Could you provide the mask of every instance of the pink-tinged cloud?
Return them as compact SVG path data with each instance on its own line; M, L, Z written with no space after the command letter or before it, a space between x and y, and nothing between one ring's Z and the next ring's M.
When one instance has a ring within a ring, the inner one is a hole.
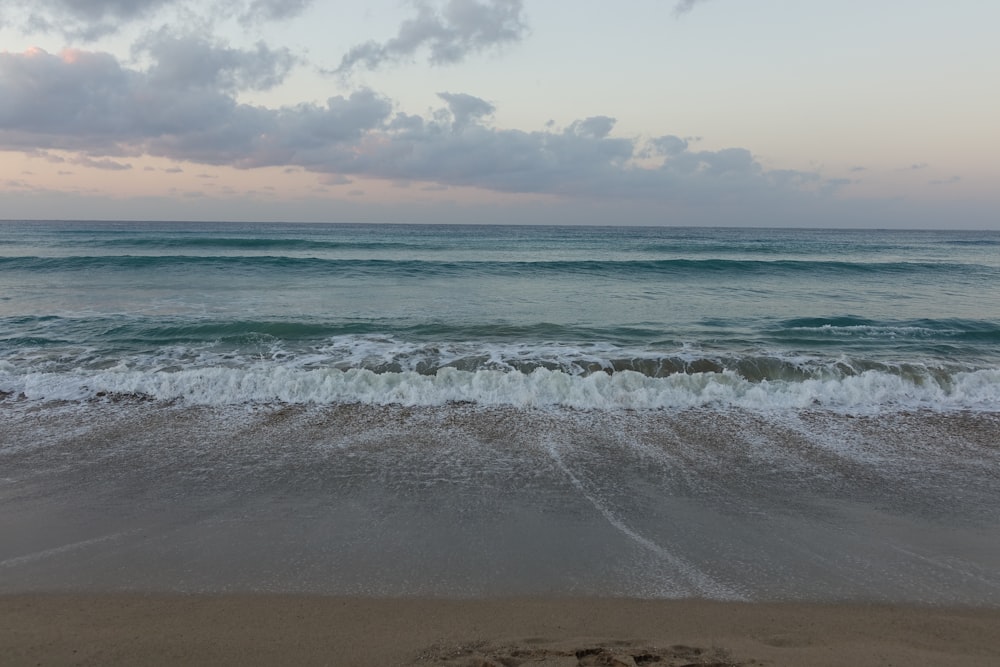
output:
M644 140L613 136L615 119L602 115L574 121L568 127L531 131L494 128L490 121L494 105L475 96L448 92L438 94L444 106L427 117L394 112L392 101L367 89L328 98L326 103L269 108L237 102L238 90L271 85L288 73L287 54L266 49L237 50L203 41L157 36L148 44L153 63L146 71L125 67L111 54L80 50L52 54L36 49L20 54L0 53L0 149L33 152L59 150L78 153L80 163L103 168L127 168L124 157L147 155L209 165L226 165L245 169L274 166L295 167L321 174L478 187L505 193L535 193L567 196L641 198L658 201L768 200L824 191L817 174L767 170L744 148L692 151L688 141L671 135ZM203 69L190 67L189 51L199 52Z

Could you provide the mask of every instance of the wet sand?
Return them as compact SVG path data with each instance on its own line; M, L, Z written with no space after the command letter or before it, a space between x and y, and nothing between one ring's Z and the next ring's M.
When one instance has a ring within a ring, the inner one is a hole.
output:
M194 408L125 399L78 404L29 405L9 400L0 406L0 665L265 664L522 666L526 665L1000 665L1000 415L919 413L854 417L818 412L766 416L736 411L592 412L489 409L460 405L431 409L361 406Z
M0 595L0 663L7 665L373 665L535 666L608 665L759 665L784 666L951 665L967 667L1000 664L1000 610L945 609L928 607L715 602L542 597L515 599L387 599L301 596L197 596L116 594L112 595Z
M487 409L463 405L420 409L397 406L315 406L196 408L147 402L5 406L0 453L0 593L65 592L289 593L385 597L489 597L549 595L766 601L878 602L1000 607L1000 417L994 414L901 414L854 418L820 412L765 416L742 412L596 412Z

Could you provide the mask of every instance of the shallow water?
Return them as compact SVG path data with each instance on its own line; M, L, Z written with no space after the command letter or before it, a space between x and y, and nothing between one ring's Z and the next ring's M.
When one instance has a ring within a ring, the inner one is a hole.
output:
M345 594L478 596L543 593L754 600L843 600L1000 605L1000 456L998 415L930 412L854 418L821 410L767 417L743 411L583 411L456 406L409 408L398 406L196 407L144 401L38 404L0 403L6 426L1 450L0 591L57 590L284 591Z

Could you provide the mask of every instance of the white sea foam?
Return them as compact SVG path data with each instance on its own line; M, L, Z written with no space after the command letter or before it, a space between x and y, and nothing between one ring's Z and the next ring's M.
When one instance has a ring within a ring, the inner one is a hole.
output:
M134 394L201 405L256 403L354 403L426 406L468 401L482 405L531 407L562 406L580 409L641 409L706 407L736 407L754 410L797 409L816 407L856 413L911 409L1000 411L1000 370L990 369L955 373L942 380L931 375L911 377L875 370L838 378L751 382L732 371L696 373L651 377L632 371L579 375L539 368L527 373L485 369L468 371L445 367L430 375L411 371L378 373L367 369L308 369L263 363L250 367L193 368L169 372L136 371L122 367L90 372L13 374L0 368L0 390L34 400L84 400L107 394Z

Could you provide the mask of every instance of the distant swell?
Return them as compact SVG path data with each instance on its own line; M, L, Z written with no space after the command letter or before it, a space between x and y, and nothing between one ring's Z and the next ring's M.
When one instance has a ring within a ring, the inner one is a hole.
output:
M906 320L902 321L884 321L853 317L837 317L833 318L799 318L785 321L771 332L773 336L786 342L797 340L814 344L826 341L838 344L851 339L881 339L887 341L906 339L916 339L986 343L995 342L1000 343L1000 327L996 322L987 320L972 320L955 318Z
M309 258L270 256L148 256L140 255L102 256L0 258L0 268L30 271L141 270L160 270L196 268L202 269L263 269L352 276L455 277L480 275L551 275L596 276L631 279L640 276L698 276L702 278L746 275L783 276L829 274L843 280L846 276L862 274L923 275L947 274L952 277L959 274L1000 275L996 269L979 265L925 262L853 262L782 260L682 259L615 261L532 261L510 262L488 261L445 261Z
M229 237L127 237L123 238L103 238L92 245L109 248L160 249L189 249L193 250L208 249L295 251L363 250L393 250L410 248L433 249L437 246L418 245L400 242L380 241L331 241L301 238Z

